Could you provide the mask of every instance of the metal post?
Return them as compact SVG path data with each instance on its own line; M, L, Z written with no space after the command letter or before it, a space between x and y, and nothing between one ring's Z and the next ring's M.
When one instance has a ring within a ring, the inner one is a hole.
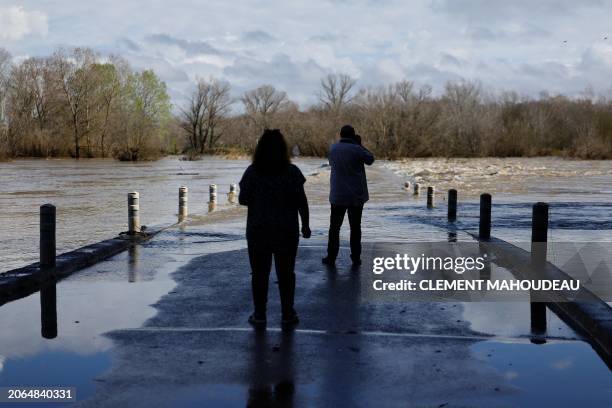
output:
M549 219L549 205L543 202L539 202L534 204L532 210L532 250L535 243L539 243L536 247L545 249L547 245L547 235Z
M51 204L45 204L40 207L40 269L46 269L55 267L56 261L56 207Z
M237 192L237 186L235 183L231 183L230 186L228 196L228 201L233 204L234 203L236 202Z
M139 192L132 192L128 194L128 232L131 236L140 232L141 228L139 213Z
M489 239L491 230L491 201L492 203L491 195L487 193L483 193L480 197L480 210L479 233L479 238L484 239Z
M217 186L216 184L212 184L210 185L209 186L209 203L216 203L217 201Z
M532 274L534 279L539 279L541 271L546 262L547 248L547 236L549 220L549 206L547 203L539 202L533 205L532 212L532 223L531 252ZM530 313L531 311L531 330L533 335L540 336L546 333L546 311L545 294L531 292ZM531 342L542 343L543 341L537 338Z
M179 207L178 212L179 220L181 220L187 217L188 213L188 188L185 186L181 186L179 189Z
M415 183L414 185L413 194L415 195L419 195L420 193L420 183Z
M407 180L404 184L404 190L409 191L411 186L411 183L408 181Z
M457 207L457 190L455 189L451 189L449 190L448 191L448 220L451 221L455 221L456 219Z
M435 189L433 186L429 186L427 189L427 208L431 208L430 209L434 207L434 199Z

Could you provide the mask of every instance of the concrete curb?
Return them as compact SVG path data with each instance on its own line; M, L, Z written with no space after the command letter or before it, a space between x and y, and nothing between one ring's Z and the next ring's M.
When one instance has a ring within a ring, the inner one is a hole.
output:
M555 293L549 296L545 303L571 327L578 332L585 336L609 367L612 367L612 309L609 305L586 288L581 287L576 296L579 300L569 298L560 293ZM525 266L531 262L531 253L505 241L492 237L487 240L478 240L484 244L490 244L487 249L491 249L495 257L494 262L498 265L506 268L516 276L524 279L528 279L536 277L542 279L552 279L567 280L573 278L551 263L547 261L542 270L532 271L528 268L518 268L519 265ZM477 239L477 234L471 234Z
M26 296L39 290L40 286L48 282L60 280L80 270L93 265L126 250L133 245L147 241L162 231L179 224L169 224L150 227L136 236L123 233L114 238L91 244L57 256L55 268L41 270L38 262L16 269L0 273L0 305Z

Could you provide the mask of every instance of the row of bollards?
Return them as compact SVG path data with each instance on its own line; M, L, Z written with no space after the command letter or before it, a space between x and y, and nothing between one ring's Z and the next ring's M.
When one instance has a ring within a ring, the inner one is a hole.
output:
M485 239L490 238L491 224L491 194L485 193L480 196L480 210L479 233L479 237ZM448 197L447 201L448 207L447 216L448 220L452 222L456 221L457 215L457 189L450 189L448 192ZM427 186L427 196L426 205L429 210L435 207L435 186ZM414 183L413 188L413 195L417 196L420 194L421 184L419 183ZM410 182L407 180L404 184L404 189L407 190L410 188Z
M532 242L546 242L547 238L548 220L548 204L539 202L533 205L532 224ZM488 240L491 236L491 224L492 196L488 193L482 193L480 197L479 232L479 238ZM449 221L456 221L457 215L457 189L449 189L447 201L448 206L447 217ZM435 204L435 187L427 186L427 208L434 208ZM413 195L420 195L421 183L413 183ZM404 190L409 190L411 185L409 181L404 182Z
M41 269L49 269L55 267L56 259L56 207L51 204L45 204L40 207L40 240L39 245L40 255L40 260L39 264ZM141 228L139 209L139 192L130 192L128 195L128 235L135 235L141 232ZM188 215L188 187L182 185L179 189L178 212L179 221L183 221ZM217 185L212 183L209 187L209 211L215 208L217 201ZM237 201L237 184L230 184L228 200L231 204Z
M542 202L533 204L532 211L531 258L531 266L535 272L541 269L546 264L547 252L547 241L549 221L549 204ZM530 300L530 311L531 331L534 336L531 341L536 344L546 343L544 336L547 330L546 301L532 292ZM479 240L491 240L491 224L492 198L489 193L482 193L480 197L479 220ZM456 221L457 215L457 189L449 189L448 194L448 210L447 217L450 222ZM433 208L435 187L427 187L427 208ZM419 195L420 189L420 183L414 183L414 195ZM409 190L411 182L405 182L404 189ZM488 279L490 279L490 265L486 270ZM456 243L456 233L453 233L454 237Z

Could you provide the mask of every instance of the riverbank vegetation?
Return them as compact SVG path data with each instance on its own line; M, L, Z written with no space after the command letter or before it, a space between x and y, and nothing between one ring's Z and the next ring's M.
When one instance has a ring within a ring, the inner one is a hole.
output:
M184 159L193 160L204 154L249 154L264 128L274 127L282 129L294 151L305 155L324 156L342 124L352 123L366 144L380 157L434 157L531 156L554 155L592 159L612 158L612 100L587 94L578 98L543 93L537 98L522 97L512 92L489 94L477 82L449 82L440 94L434 94L429 86L416 87L411 81L401 81L387 86L360 88L354 78L341 74L329 75L320 81L316 104L302 107L290 100L286 93L267 84L235 96L229 83L212 78L198 80L188 99L175 102L173 110L164 84L152 70L135 71L120 57L101 57L89 49L78 48L70 51L60 50L45 58L30 58L14 64L9 54L0 49L0 157L53 156L90 157L114 157L121 160L147 160L166 154L184 154Z
M13 64L9 55L0 49L0 154L10 157L34 156L39 157L59 156L84 157L114 157L121 160L140 160L158 157L163 150L171 117L171 107L165 84L150 70L135 72L120 57L110 57L103 60L90 49L77 48L70 51L58 50L51 56L43 58L29 58L17 64Z

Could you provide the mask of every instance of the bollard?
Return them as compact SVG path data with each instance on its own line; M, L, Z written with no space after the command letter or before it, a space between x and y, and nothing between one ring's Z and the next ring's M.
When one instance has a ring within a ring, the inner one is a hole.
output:
M409 189L410 191L411 183L408 181L406 181L404 184L404 190L408 191Z
M217 201L217 186L216 184L212 184L210 185L209 186L209 203L216 203Z
M413 194L415 195L419 195L420 193L420 183L415 183L414 186Z
M457 207L457 190L455 189L451 189L449 190L448 191L448 220L451 221L455 221L456 219Z
M532 225L531 252L532 274L534 279L541 279L540 273L546 262L547 248L547 235L549 219L549 207L547 203L539 202L533 205L532 212ZM531 300L530 304L531 318L531 330L534 335L543 335L546 331L546 305L545 300L540 293L530 292Z
M491 195L487 193L483 193L480 197L480 210L479 233L479 238L484 239L489 239L491 230Z
M128 233L131 235L138 234L141 229L139 213L139 192L132 192L128 194Z
M539 202L534 204L532 210L532 243L547 243L547 236L549 217L549 206L547 203Z
M236 202L237 192L237 186L235 183L231 183L233 184L230 184L230 187L228 195L228 199L229 203L233 203L232 204Z
M56 261L56 208L51 204L45 204L40 207L40 269L47 269L55 267Z
M427 208L431 208L430 209L434 207L434 199L435 189L433 186L429 186L427 189Z
M179 189L179 207L178 212L179 220L181 220L187 217L188 213L188 188L185 186L181 186Z
M534 204L532 210L532 227L531 250L531 258L532 264L538 267L542 265L546 262L547 242L547 238L549 211L549 207L547 203L539 202Z

